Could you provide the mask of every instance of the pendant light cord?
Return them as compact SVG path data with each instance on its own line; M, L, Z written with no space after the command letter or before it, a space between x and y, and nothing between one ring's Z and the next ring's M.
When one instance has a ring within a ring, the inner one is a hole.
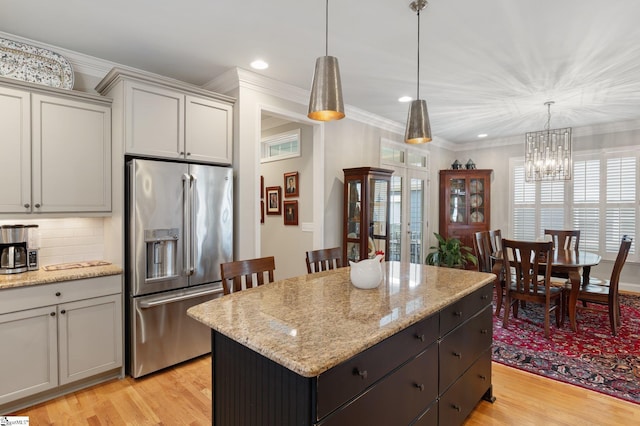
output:
M325 56L328 56L328 8L329 0L326 0L326 7L325 26Z
M420 11L419 8L417 12L418 24L418 33L417 48L417 96L416 100L420 99L419 91L421 90L419 89L420 83Z

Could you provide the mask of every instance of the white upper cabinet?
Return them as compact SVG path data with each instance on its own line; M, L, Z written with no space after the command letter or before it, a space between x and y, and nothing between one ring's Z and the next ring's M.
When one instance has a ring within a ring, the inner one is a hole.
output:
M111 129L110 108L106 106L35 94L32 98L33 137L32 164L32 191L33 211L42 212L90 212L109 211L111 207Z
M31 203L31 158L30 93L22 90L17 90L0 86L0 114L2 125L2 135L0 139L1 154L0 159L0 181L4 182L0 191L0 212L15 213L22 213L27 209L23 206Z
M0 140L0 179L7 184L0 189L0 213L80 213L111 212L111 115L110 100L96 96L40 87L24 83L2 80L0 84L0 116L2 120L2 136Z
M95 89L99 92L113 99L114 121L114 135L123 135L122 148L124 154L140 156L188 160L205 163L232 164L233 98L213 93L198 87L175 80L158 76L113 68Z

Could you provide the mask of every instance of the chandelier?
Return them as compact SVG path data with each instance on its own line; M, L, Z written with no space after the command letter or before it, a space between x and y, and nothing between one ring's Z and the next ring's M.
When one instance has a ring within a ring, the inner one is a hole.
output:
M525 178L526 182L535 181L562 180L567 180L571 179L572 160L571 149L571 128L554 129L550 129L550 121L551 117L550 108L554 101L549 101L544 103L547 107L548 114L545 130L525 133Z

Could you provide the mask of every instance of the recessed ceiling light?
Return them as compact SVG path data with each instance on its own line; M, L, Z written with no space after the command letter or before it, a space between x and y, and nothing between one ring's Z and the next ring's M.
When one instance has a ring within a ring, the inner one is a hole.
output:
M399 98L398 101L403 103L410 102L412 99L412 97L408 96L403 96Z
M484 133L482 134L478 134L477 137L480 138L484 138L488 136L489 135Z
M254 61L250 64L252 68L259 70L263 70L268 68L269 66L270 65L266 62L260 59Z

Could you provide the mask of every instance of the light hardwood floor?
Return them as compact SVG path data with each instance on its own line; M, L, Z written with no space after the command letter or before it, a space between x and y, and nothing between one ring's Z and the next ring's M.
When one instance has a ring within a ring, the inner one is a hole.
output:
M65 396L21 411L15 414L29 416L31 426L53 425L211 425L211 357L205 356L197 359L137 380L128 377L122 380L116 380ZM467 420L464 426L489 425L581 425L640 425L640 406L600 394L493 363L493 380L495 404L481 401Z

